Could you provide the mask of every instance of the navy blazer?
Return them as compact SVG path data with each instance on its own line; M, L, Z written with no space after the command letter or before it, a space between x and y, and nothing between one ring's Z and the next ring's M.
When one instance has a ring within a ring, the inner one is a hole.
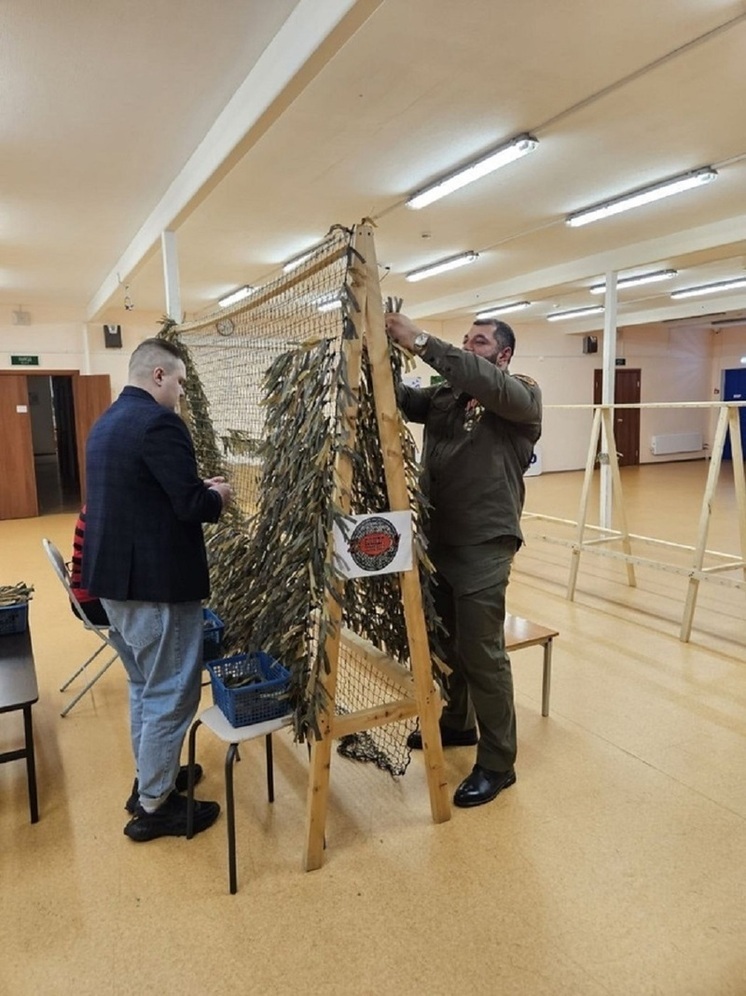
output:
M174 412L158 403L148 392L129 385L92 427L86 446L86 530L82 561L83 585L92 595L122 601L182 602L207 599L209 592L209 575L201 522L216 522L222 510L221 495L205 486L198 473L193 443L183 420Z

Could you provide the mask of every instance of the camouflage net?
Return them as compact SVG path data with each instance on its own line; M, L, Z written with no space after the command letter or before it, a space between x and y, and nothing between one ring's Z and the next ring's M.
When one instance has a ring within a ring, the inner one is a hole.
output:
M344 340L358 336L353 319L359 307L352 288L352 271L358 261L350 230L335 225L322 245L294 271L263 287L235 307L182 326L165 321L160 335L184 347L187 365L186 411L203 477L225 475L234 487L236 500L217 525L206 527L212 586L211 607L225 623L225 653L268 651L289 669L297 739L319 736L320 715L328 706L322 675L330 671L325 647L333 626L327 612L330 598L342 603L342 624L408 668L409 652L398 575L377 575L342 583L328 552L333 523L343 521L342 510L334 505L336 460L346 452L354 464L350 514L384 512L389 508L367 353L364 348L355 441L344 413L354 396L345 362ZM334 708L338 714L353 712L401 697L401 688L373 668L364 656L341 641ZM338 750L346 756L369 761L395 775L404 774L410 758L405 739L415 720L380 727L342 738ZM423 500L418 490L414 443L400 419L405 468L414 520L415 549L424 583L428 565L419 539ZM427 584L422 583L427 620L435 618ZM400 376L402 359L398 350L390 350L393 373Z

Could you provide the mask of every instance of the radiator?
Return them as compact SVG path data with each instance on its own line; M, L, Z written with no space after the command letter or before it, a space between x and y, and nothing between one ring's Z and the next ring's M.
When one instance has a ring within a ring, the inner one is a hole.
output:
M685 432L687 433L664 434L651 436L651 451L653 455L662 455L689 452L695 452L703 450L703 438L701 432Z

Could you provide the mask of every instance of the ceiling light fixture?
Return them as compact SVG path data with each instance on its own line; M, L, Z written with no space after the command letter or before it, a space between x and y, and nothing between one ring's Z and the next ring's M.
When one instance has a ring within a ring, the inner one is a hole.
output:
M617 288L621 289L671 279L677 275L678 271L674 269L665 269L661 270L624 277L617 278ZM606 283L593 284L590 288L591 293L598 294L605 293L606 289Z
M532 302L528 301L520 301L494 307L478 313L476 317L478 320L485 319L489 319L500 315L525 309L530 306Z
M338 296L325 296L317 300L317 308L318 312L323 313L328 312L342 308L342 299Z
M250 295L256 289L251 286L246 285L232 292L218 301L220 307L225 308L237 303Z
M291 258L283 264L282 268L284 273L288 273L296 269L329 244L329 239L325 238L320 242Z
M592 306L551 313L546 316L547 320L552 321L556 321L560 320L585 317L589 315L602 313L604 310L603 306Z
M710 182L718 176L718 172L709 166L701 169L682 174L660 183L649 186L567 215L566 222L570 227L578 227L619 213L687 190Z
M416 282L459 267L473 262L480 257L476 251L469 251L464 253L458 254L444 259L430 265L413 270L406 274L406 280L412 282Z
M420 209L520 158L534 150L538 144L538 140L529 134L521 134L508 143L500 146L417 191L407 199L407 208Z
M714 293L722 293L728 291L746 287L746 277L742 277L723 281L681 289L671 292L671 298L675 299L684 298Z

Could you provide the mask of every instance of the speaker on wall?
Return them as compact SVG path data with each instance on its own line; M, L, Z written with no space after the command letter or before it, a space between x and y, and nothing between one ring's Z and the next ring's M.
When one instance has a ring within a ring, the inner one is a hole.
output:
M122 348L122 341L121 326L117 324L106 324L103 326L104 332L104 342L106 348Z
M597 337L588 335L583 337L583 354L593 354L598 352L598 341Z

